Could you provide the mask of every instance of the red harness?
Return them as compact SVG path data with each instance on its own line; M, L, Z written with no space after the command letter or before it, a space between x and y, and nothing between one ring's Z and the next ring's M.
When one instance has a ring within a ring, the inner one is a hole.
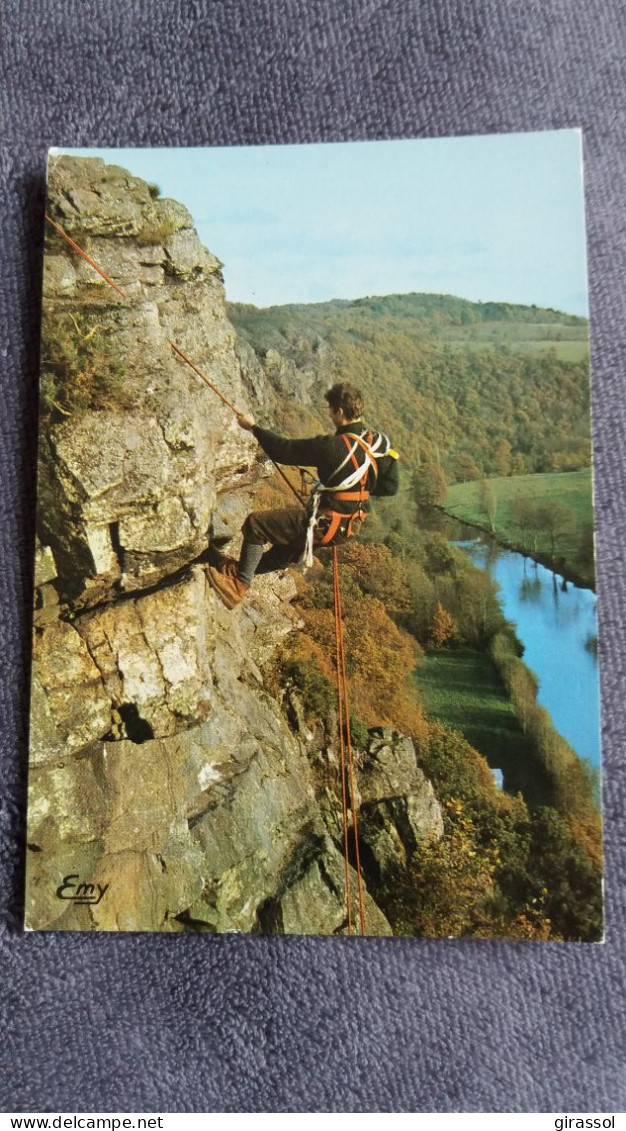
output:
M366 518L365 503L371 494L365 487L371 466L377 477L377 463L366 440L353 434L342 433L341 438L347 447L354 470L358 470L359 464L355 452L351 451L353 439L363 449L371 462L364 465L363 473L357 484L358 490L333 491L333 499L344 502L355 502L357 506L352 514L340 513L328 505L319 509L314 544L318 546L325 546L330 544L338 534L350 539L356 532L355 526L362 523ZM367 440L371 440L371 433L367 433ZM319 519L324 520L320 525Z

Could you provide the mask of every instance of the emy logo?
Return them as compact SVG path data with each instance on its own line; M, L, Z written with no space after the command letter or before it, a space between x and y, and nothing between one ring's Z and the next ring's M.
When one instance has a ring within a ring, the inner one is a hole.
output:
M71 901L77 904L86 904L97 905L101 901L109 887L108 883L103 885L84 882L73 883L80 880L79 874L69 874L63 878L63 883L56 889L56 896L61 899Z

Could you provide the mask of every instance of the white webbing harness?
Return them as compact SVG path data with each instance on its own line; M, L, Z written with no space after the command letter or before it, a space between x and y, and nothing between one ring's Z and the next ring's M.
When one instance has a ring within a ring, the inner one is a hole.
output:
M353 467L347 475L337 484L331 486L318 481L313 488L309 504L310 510L303 560L305 570L313 565L313 553L315 534L319 516L319 507L322 494L331 493L349 492L354 488L366 481L371 468L376 469L376 460L388 454L391 450L390 438L381 433L375 433L373 440L369 445L362 436L351 433L341 433L340 435L353 441L341 463L328 478L333 479L342 472L348 463L354 463L359 451L363 454L364 458L358 467ZM341 517L347 520L354 516L346 515ZM368 493L364 493L364 499L368 498Z

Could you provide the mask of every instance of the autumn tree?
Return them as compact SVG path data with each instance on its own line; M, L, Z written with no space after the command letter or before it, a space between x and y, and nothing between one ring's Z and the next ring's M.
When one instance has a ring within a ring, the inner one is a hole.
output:
M502 438L496 443L494 451L494 463L499 476L505 477L511 475L512 465L512 446L508 440Z
M345 606L344 634L350 687L350 696L356 714L370 725L390 725L414 734L423 727L423 716L419 708L412 678L421 650L417 642L407 633L398 628L389 617L381 601L365 595L361 600Z
M457 553L444 536L438 533L434 533L429 535L425 543L425 562L428 572L434 574L455 573L458 562Z
M476 825L467 813L461 800L453 798L446 803L446 831L442 841L425 847L416 857L411 876L415 897L414 933L419 936L436 937L471 935L487 916L489 899L494 895L495 850L478 850Z
M493 633L503 627L504 619L493 580L487 572L465 567L439 577L436 583L437 597L454 618L458 627L458 638L460 642L474 646L485 647Z
M540 517L543 524L543 528L549 540L550 552L552 558L556 557L557 543L568 537L575 528L576 524L575 516L572 510L564 504L555 501L545 505L542 509Z
M348 567L353 572L354 580L363 593L375 597L384 602L388 609L393 612L408 612L411 606L411 601L406 568L387 546L360 542L353 540L339 549L342 568Z
M498 632L491 638L490 653L505 687L510 697L517 717L523 732L527 733L531 718L536 707L536 699L538 688L538 679L516 654L509 633Z
M481 471L474 459L468 454L464 452L457 453L454 463L454 471L455 477L458 482L466 482L479 480L481 476Z
M435 609L430 630L430 642L432 647L437 649L443 647L458 637L458 626L449 612L438 602Z
M538 546L542 531L541 507L526 495L515 499L512 507L512 511L515 524L520 533L522 542L526 545L530 545L535 556L538 552Z
M486 479L481 479L479 488L481 504L489 524L489 528L493 534L496 530L496 520L498 500L492 483Z
M410 612L402 618L403 625L422 643L427 642L429 629L432 622L435 603L435 589L432 581L422 566L411 561L407 567L410 601Z
M441 505L446 502L447 492L447 486L445 478L440 468L436 464L428 463L423 465L413 474L413 496L418 505L422 507L428 507Z
M412 675L422 651L417 641L392 622L382 601L358 591L346 592L345 569L342 585L346 663L350 700L356 716L368 725L389 725L413 735L419 734L425 725ZM332 607L313 608L307 599L310 587L306 586L300 596L299 610L304 627L286 648L282 663L291 678L302 683L319 699L322 686L312 673L311 666L316 666L325 680L335 681L335 622Z
M549 553L553 560L556 556L559 542L568 537L576 527L576 519L572 509L557 501L547 502L537 502L525 496L515 500L513 511L515 522L525 541L530 542L534 555L539 552L541 541L548 543Z

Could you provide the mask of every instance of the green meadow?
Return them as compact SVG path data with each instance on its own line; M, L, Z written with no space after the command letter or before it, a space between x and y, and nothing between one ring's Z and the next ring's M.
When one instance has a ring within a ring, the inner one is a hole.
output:
M485 653L470 649L456 649L428 653L420 665L416 678L421 697L427 714L461 733L473 747L485 757L490 767L502 769L508 792L521 792L529 804L546 804L546 783L528 742L517 720L510 700L491 660Z
M592 497L591 469L585 468L577 471L540 473L456 484L450 487L444 509L451 516L490 531L499 540L515 546L531 555L557 563L562 561L567 572L593 586ZM526 515L519 510L520 499L531 505ZM490 502L485 497L485 489L493 495Z
M588 331L586 325L554 324L523 322L486 321L468 327L447 328L441 332L441 338L452 347L480 351L503 347L514 353L536 356L552 352L561 361L574 363L587 360L589 353Z

